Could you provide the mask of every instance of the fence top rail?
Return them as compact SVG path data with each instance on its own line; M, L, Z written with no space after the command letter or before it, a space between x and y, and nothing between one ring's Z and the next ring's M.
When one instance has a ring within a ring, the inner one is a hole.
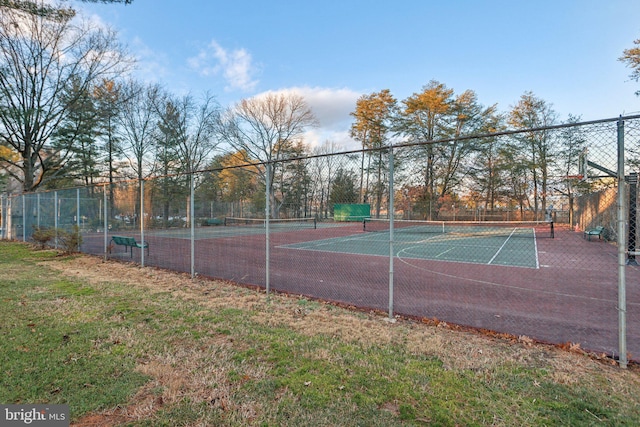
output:
M264 166L268 164L273 164L293 161L297 161L341 155L358 154L365 152L372 152L385 151L391 148L396 149L424 145L450 143L456 141L464 141L468 140L521 134L525 133L538 132L599 124L630 120L640 119L640 114L636 115L622 116L615 118L569 123L533 128L510 130L480 134L473 134L449 138L408 143L394 144L390 146L362 149L357 149L332 153L327 153L287 158L285 159L274 160L270 162L252 162L244 164L225 167L207 169L196 171L193 173L214 172L229 169L241 168L255 166Z
M614 118L602 119L589 121L566 123L555 125L523 129L502 130L502 131L478 134L463 135L457 137L407 143L394 144L382 147L357 149L338 152L308 155L268 161L259 161L229 166L202 169L189 172L183 172L174 174L164 175L166 177L188 176L193 174L217 172L224 170L264 166L274 164L314 159L342 155L349 155L383 151L426 145L431 145L496 137L516 135L526 133L539 132L608 123L640 119L640 114L635 115L621 116ZM158 175L139 178L118 180L114 182L104 182L94 183L93 186L98 187L105 187L116 184L124 184L157 179ZM54 190L60 191L86 187L80 186L75 186L67 188Z

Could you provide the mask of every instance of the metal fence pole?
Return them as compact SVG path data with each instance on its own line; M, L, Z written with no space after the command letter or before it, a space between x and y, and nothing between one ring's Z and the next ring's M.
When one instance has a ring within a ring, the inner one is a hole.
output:
M267 162L266 167L266 175L265 179L266 183L265 198L266 196L265 211L265 246L266 244L265 269L266 290L267 296L270 292L270 226L269 222L270 216L270 191L271 169L271 164Z
M617 176L618 182L617 225L618 265L618 317L619 365L622 369L627 367L626 323L626 241L627 209L625 209L626 201L626 189L624 163L624 122L620 119L617 124L618 160L618 167Z
M394 313L394 218L395 214L394 205L394 165L393 146L390 146L389 151L389 200L388 204L389 230L390 230L389 237L389 294L388 311L389 319L393 319Z
M103 231L104 237L103 235L104 251L104 260L107 261L108 251L108 212L107 189L107 185L103 185L103 207L104 205L103 212Z
M145 216L144 207L144 179L140 179L140 217L139 221L140 223L141 245L143 246L140 251L141 255L141 266L144 267L145 265L145 257L144 244L145 240L144 229L144 214Z
M5 194L1 194L0 197L0 239L5 239L6 237L6 210L5 208L6 198Z
M5 238L10 240L14 238L12 217L13 205L15 197L8 197L7 201L7 205L6 216L7 216L5 224Z
M23 242L26 242L26 197L23 193L22 198L22 217L23 215L22 222L22 226Z
M191 272L191 278L194 279L195 277L195 218L194 209L195 205L194 200L195 195L194 186L194 173L191 173L190 178L190 197L189 206L190 240Z
M80 188L76 188L76 225L79 230L81 222L80 219L81 210L80 205L81 201L80 196Z
M54 218L55 240L55 247L57 250L58 246L58 239L59 217L59 206L58 193L56 190L54 193Z
M78 237L80 234L80 215L81 211L80 206L80 188L76 188L76 225L77 229L73 231L78 233ZM80 242L78 238L78 243L77 250L80 251Z
M40 227L41 223L41 206L40 193L38 193L37 196L37 206L36 210L37 214L37 219L36 223L38 228Z

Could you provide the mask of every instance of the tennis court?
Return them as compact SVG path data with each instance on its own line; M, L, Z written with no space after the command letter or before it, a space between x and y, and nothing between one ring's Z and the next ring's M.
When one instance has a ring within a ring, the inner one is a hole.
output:
M414 259L533 268L539 268L537 239L550 237L550 229L548 224L519 223L484 224L480 223L412 221L396 221L393 227L393 248L395 256L402 259ZM379 256L389 256L389 244L391 232L388 221L369 220L363 223L362 232L350 235L283 245L282 248L312 251L318 251Z
M11 218L11 237L29 238L25 233L36 225L55 228L76 224L83 232L82 251L108 258L234 282L273 291L320 299L362 309L430 319L557 343L577 343L590 350L614 354L640 353L640 268L634 254L640 246L640 236L631 225L621 233L621 224L637 225L637 183L621 186L614 175L622 168L620 144L625 136L633 147L639 143L636 116L624 128L621 120L606 120L558 129L544 129L544 137L553 136L553 142L573 142L571 128L586 133L577 166L572 149L555 155L553 168L569 174L554 176L547 193L533 188L525 170L499 180L513 179L514 188L497 188L496 200L469 188L464 179L450 181L451 187L437 190L445 196L440 200L431 186L439 180L423 156L432 146L435 152L446 152L455 146L446 141L357 152L339 153L275 162L272 191L264 191L265 164L224 168L225 174L209 171L195 174L190 186L178 186L168 200L163 190L172 190L162 178L12 197L3 204L3 217ZM514 133L479 139L469 147L474 154L463 158L464 170L490 177L484 157L475 150L522 142ZM146 251L114 244L113 235L132 237L149 245ZM237 196L221 192L222 184L252 176ZM582 232L599 225L606 232L589 240ZM388 221L363 221L366 217L389 216L395 220L393 230ZM269 221L246 219L266 213L275 218ZM442 222L410 222L412 218L436 218ZM627 351L619 341L622 332L628 339ZM512 224L514 220L541 221L533 224ZM552 239L548 222L555 220L555 235ZM286 221L282 219L307 216L312 219ZM474 220L469 224L455 223L463 220ZM624 332L619 324L624 316ZM622 268L625 255L629 262Z
M601 241L589 241L579 232L564 226L556 226L554 239L550 235L549 224L501 223L499 229L488 223L421 223L396 221L393 232L394 276L393 312L404 315L434 318L457 324L527 336L554 343L579 342L586 349L614 353L616 345L617 314L614 309L617 303L616 247ZM264 220L224 225L196 227L191 250L189 228L146 230L144 239L150 243L150 253L145 255L145 265L187 272L193 267L199 275L225 279L238 283L266 287L266 277L271 277L273 290L378 310L386 310L389 304L389 279L390 227L383 222L277 221L270 223L270 236L267 241ZM104 236L100 233L84 235L83 251L103 254ZM629 351L638 353L637 316L632 311L629 316ZM634 307L638 305L640 288L630 287L627 293L628 305ZM114 247L107 256L130 261L131 255L122 248ZM631 283L638 283L640 270L631 266L626 274ZM140 259L141 251L133 252L133 261Z

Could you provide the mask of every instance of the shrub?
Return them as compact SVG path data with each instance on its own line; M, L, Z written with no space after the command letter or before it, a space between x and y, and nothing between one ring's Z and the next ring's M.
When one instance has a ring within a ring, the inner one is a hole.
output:
M80 246L82 243L82 237L78 227L74 225L72 231L58 230L58 240L64 252L68 254L73 253L78 251Z
M50 241L55 238L56 234L56 230L54 229L37 227L34 231L31 238L39 245L41 249L44 249L48 246Z

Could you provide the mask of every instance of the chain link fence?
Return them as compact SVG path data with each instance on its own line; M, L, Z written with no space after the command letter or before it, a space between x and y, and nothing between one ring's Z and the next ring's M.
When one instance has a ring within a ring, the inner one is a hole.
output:
M390 318L401 315L436 323L448 323L557 344L566 344L616 357L625 366L629 358L640 360L640 273L636 262L637 232L637 172L640 166L640 116L431 142L382 147L216 169L196 173L74 189L2 197L2 238L29 241L41 229L80 234L79 249L86 253L255 286L270 292L284 292L387 313ZM49 244L58 245L56 232Z

